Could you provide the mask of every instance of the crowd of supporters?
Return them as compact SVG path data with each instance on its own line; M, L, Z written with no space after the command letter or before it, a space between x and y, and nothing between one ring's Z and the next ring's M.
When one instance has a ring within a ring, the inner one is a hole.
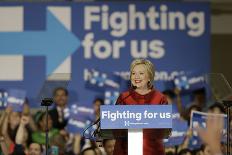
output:
M43 111L37 111L32 113L27 100L26 100L22 112L15 112L12 107L8 107L1 113L0 124L0 134L1 154L6 155L43 155L45 152L46 136L46 113ZM112 155L116 139L105 139L102 141L94 141L83 138L82 133L71 134L67 132L66 128L68 120L64 116L64 110L67 106L69 93L66 89L60 87L54 90L54 101L55 105L53 109L49 110L47 127L49 131L49 155ZM181 145L173 147L166 147L165 151L167 155L210 155L214 153L221 154L226 154L225 145L227 144L221 143L221 132L223 124L223 120L213 118L215 119L208 118L207 123L207 129L198 129L199 134L203 142L202 146L198 149L192 150L188 148L189 141L192 135L192 132L190 128L186 132L184 141ZM180 90L176 89L174 90L166 90L162 92L167 98L169 104L172 104L177 107L180 118L186 121L190 122L190 114L192 110L201 111L216 114L224 114L226 109L219 103L207 104L206 94L204 89L200 89L192 92L192 103L186 104L188 106L183 106L180 94ZM96 120L100 117L100 105L104 105L104 100L98 98L93 101L93 108Z

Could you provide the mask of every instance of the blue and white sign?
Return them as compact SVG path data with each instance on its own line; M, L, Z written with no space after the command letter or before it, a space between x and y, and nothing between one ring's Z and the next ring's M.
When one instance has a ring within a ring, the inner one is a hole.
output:
M0 90L0 109L2 109L6 107L7 106L7 102L8 94L6 90Z
M93 122L94 118L94 116L93 109L92 109L85 107L78 107L75 103L68 108L66 108L64 112L66 120L67 119L68 119L68 123L66 127L66 130L71 133L82 133L84 130L86 128ZM86 132L90 132L89 130L93 131L93 128L91 128Z
M101 129L134 129L153 128L172 128L172 106L170 105L113 105L104 105L100 107L101 121Z
M31 105L34 106L36 102L33 99L37 97L42 84L49 75L55 73L67 73L71 75L68 89L71 92L69 101L83 103L88 107L99 93L92 89L86 88L86 83L85 79L88 75L87 69L98 69L107 73L115 73L128 80L129 78L129 70L131 61L137 58L143 58L148 59L155 64L156 72L156 88L162 91L166 89L160 85L162 82L173 80L175 76L183 72L187 72L200 69L202 74L210 71L210 10L209 3L187 3L157 2L149 1L143 2L137 1L115 2L76 2L64 3L60 2L56 3L1 3L0 6L0 66L4 66L0 75L0 89L19 88L27 91L27 96ZM104 75L100 78L94 78L100 81L104 80ZM99 82L99 86L103 85Z
M204 87L206 82L205 75L194 73L187 73L185 74L179 75L174 78L174 81L175 87L183 91L187 91L190 90L190 91L195 89L199 89Z
M192 148L199 148L201 146L202 142L196 130L196 127L206 128L206 120L208 116L212 115L220 117L224 117L224 127L223 132L222 141L225 141L226 139L227 120L227 116L223 114L213 114L201 112L196 111L192 111L191 116L190 129L191 127L193 131L193 135L191 139L190 140L189 147Z
M162 140L164 141L164 145L167 147L171 147L176 146L182 144L186 135L186 133L188 129L188 125L187 121L183 120L180 116L180 113L178 112L177 103L173 103L172 106L172 131L171 136L167 139Z
M115 105L118 98L120 94L121 93L117 90L111 89L106 89L104 95L104 104L107 105Z
M114 74L111 72L102 72L98 70L94 69L88 70L90 69L86 69L85 71L87 75L85 80L86 82L86 88L88 88L92 90L99 91L105 91L107 89L114 89L118 90L120 87L120 83L121 79L120 76L118 76Z
M13 111L20 112L24 111L23 110L23 105L25 101L26 93L26 91L17 89L10 89L9 91L8 89L7 105L8 106L12 107Z
M188 123L186 121L182 120L179 118L174 118L172 122L173 126L172 127L172 131L171 135L168 139L164 139L164 145L167 147L171 147L176 146L182 144L186 135L186 133L188 129Z

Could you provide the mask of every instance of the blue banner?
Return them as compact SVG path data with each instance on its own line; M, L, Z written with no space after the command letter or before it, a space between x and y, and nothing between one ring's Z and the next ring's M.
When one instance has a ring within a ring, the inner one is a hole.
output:
M0 24L0 57L4 55L14 56L20 54L23 58L10 64L13 68L5 64L5 69L10 73L6 78L4 73L0 75L0 89L8 89L14 87L26 90L30 102L33 107L37 103L34 99L37 97L42 84L48 76L54 73L71 73L70 82L68 89L71 93L69 102L78 102L87 106L91 104L96 95L100 93L92 90L86 87L86 78L90 69L98 69L107 73L116 74L125 80L129 80L129 68L132 60L138 58L143 58L151 60L155 64L156 72L155 83L157 89L162 90L167 89L161 84L165 81L173 80L176 75L187 72L196 70L203 74L210 71L210 14L209 3L194 3L150 2L118 2L113 2L50 3L0 3L0 10L7 10L6 14L0 14L4 20ZM16 77L14 73L21 76Z
M100 107L101 121L101 129L133 129L154 128L172 128L172 106L170 105L122 105L124 106L118 105L108 105L104 105Z

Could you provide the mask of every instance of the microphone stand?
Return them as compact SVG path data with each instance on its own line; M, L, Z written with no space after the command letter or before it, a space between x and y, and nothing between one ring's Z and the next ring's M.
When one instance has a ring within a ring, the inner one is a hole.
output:
M41 106L46 106L46 153L44 154L48 155L48 149L49 145L48 147L49 143L48 144L49 141L49 137L48 136L49 132L48 125L48 107L52 105L53 101L53 99L51 98L44 98L41 103Z

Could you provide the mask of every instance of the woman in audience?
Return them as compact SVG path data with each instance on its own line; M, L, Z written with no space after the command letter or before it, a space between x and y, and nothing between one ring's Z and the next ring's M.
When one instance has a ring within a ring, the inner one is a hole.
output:
M38 129L38 131L34 132L33 131L32 138L33 142L34 142L44 145L46 144L46 113L44 112L38 112L35 119L37 123ZM59 134L59 130L57 129L52 128L52 120L49 114L48 117L48 126L49 134L48 136L50 140L54 137Z
M10 154L11 153L12 153L14 149L15 139L17 130L20 123L21 115L21 114L22 113L13 111L11 107L7 107L4 114L2 121L2 125L1 132L4 137L4 139L8 148Z

